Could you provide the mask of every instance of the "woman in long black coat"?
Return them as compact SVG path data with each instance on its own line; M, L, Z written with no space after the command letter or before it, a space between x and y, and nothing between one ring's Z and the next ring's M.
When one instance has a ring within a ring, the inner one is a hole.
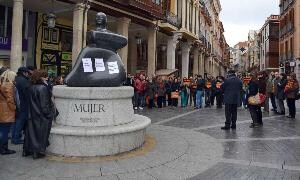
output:
M25 140L23 148L23 156L27 156L33 154L33 158L36 159L45 156L46 147L50 144L48 140L51 128L55 113L54 109L54 105L51 99L52 94L48 84L48 76L46 72L42 70L37 70L33 72L31 79L32 84L29 90L29 114L26 131L25 132Z

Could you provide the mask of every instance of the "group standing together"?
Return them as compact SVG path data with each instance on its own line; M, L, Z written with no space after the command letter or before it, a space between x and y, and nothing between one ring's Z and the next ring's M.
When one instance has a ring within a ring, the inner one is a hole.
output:
M54 106L52 99L52 85L49 81L47 72L40 70L36 70L31 67L20 67L17 73L5 68L1 68L0 95L0 154L4 155L16 153L13 151L8 148L9 133L12 144L23 144L23 156L27 156L32 155L34 159L40 158L45 156L46 148L49 144L48 140L53 120L58 113ZM56 82L62 81L60 78Z
M204 107L212 107L216 102L217 108L222 108L223 102L223 93L221 89L221 85L224 81L224 77L220 76L216 78L211 76L203 78L201 75L193 76L186 78L187 77L181 78L173 76L166 79L162 79L161 77L157 77L151 78L147 77L142 74L138 74L132 78L129 74L125 85L134 87L134 91L133 104L135 110L142 110L146 105L149 108L157 107L158 108L167 107L165 106L177 107L179 101L181 107L194 106L196 109ZM204 105L203 102L203 97L204 99Z

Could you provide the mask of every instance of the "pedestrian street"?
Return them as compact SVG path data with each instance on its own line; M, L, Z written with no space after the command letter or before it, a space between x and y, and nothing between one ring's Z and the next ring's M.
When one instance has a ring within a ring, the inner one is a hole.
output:
M145 146L132 152L116 156L86 159L82 158L61 158L49 155L45 159L35 160L21 157L22 150L20 145L10 145L18 153L8 156L0 156L0 180L23 180L27 179L60 180L82 179L86 180L97 179L111 180L126 179L130 180L137 179L141 180L146 179L172 180L177 179L256 179L293 179L298 180L300 176L300 118L299 114L294 121L283 116L263 113L264 127L253 129L249 128L251 120L248 110L238 108L237 130L223 131L219 128L224 125L224 109L215 109L215 107L195 110L191 107L183 108L174 108L166 107L161 109L146 109L135 112L152 118L152 125L147 130L147 136Z

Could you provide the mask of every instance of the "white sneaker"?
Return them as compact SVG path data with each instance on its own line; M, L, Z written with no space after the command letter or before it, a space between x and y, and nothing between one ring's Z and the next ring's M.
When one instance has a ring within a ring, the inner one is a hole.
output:
M135 107L134 106L134 110L137 110L139 108Z
M143 110L143 107L139 107L140 110Z

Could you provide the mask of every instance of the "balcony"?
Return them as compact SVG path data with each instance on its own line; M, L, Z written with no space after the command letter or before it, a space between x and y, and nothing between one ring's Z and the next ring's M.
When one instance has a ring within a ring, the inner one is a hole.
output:
M292 6L295 1L296 0L285 0L279 5L280 9L280 13L281 15L291 6Z
M156 18L163 19L163 10L161 2L159 5L151 0L122 0L123 2L123 4L128 4L126 5L131 6L140 9L149 13Z
M166 22L178 28L181 28L181 20L178 16L171 12L167 11L165 13L165 22Z

